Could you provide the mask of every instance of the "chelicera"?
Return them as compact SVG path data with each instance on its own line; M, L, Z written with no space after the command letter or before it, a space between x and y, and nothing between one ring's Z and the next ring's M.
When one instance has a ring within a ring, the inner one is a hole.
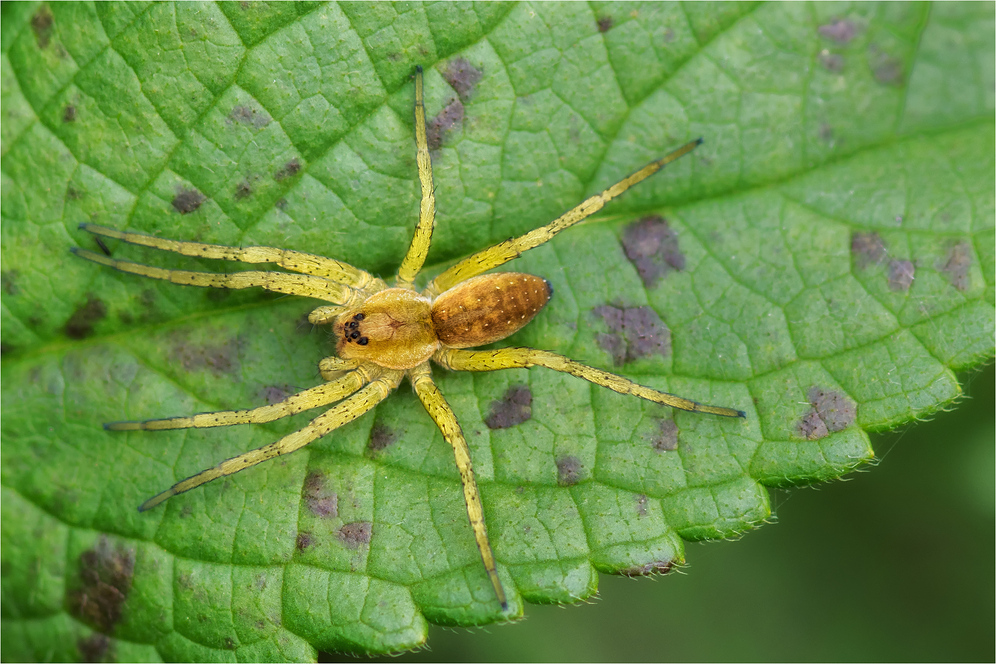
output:
M169 498L281 455L291 453L370 411L406 378L454 451L470 522L483 563L503 612L509 605L486 532L482 507L466 440L453 412L431 377L430 360L451 371L482 371L541 366L573 375L609 389L683 410L729 417L745 417L741 410L707 405L645 387L622 377L572 361L553 352L521 347L473 351L468 349L504 339L526 325L547 303L553 293L547 280L527 274L506 272L484 274L537 246L600 210L606 203L695 148L702 140L692 141L588 199L549 224L475 253L439 274L419 293L413 285L428 252L435 219L435 202L423 100L422 69L415 73L415 126L418 172L422 193L420 216L410 246L391 287L383 280L343 262L303 252L267 247L235 247L169 240L87 224L80 227L98 236L195 257L255 263L273 263L287 271L246 271L227 274L164 269L121 260L74 247L76 255L121 271L184 285L238 289L258 286L274 292L311 297L329 303L313 310L308 319L315 324L331 324L338 339L335 355L321 360L319 368L325 383L256 409L204 413L186 417L107 423L109 430L157 430L210 427L267 422L308 410L335 404L299 430L265 446L230 459L179 482L140 505L140 511L151 509Z

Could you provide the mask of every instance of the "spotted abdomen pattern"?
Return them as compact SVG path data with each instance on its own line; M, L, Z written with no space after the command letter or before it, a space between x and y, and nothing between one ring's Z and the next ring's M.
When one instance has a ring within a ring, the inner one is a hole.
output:
M524 273L504 272L479 276L465 281L444 292L434 300L432 307L432 318L435 331L440 342L450 347L465 348L480 346L505 338L522 328L546 305L552 294L550 284L544 279Z

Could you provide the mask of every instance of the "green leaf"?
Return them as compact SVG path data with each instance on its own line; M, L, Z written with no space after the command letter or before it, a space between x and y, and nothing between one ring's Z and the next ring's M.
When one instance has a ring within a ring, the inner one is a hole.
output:
M430 262L436 267L539 225L684 141L703 135L705 146L626 194L598 218L525 255L509 267L549 278L557 294L545 312L508 343L551 349L660 389L748 411L745 422L674 412L540 369L477 375L435 372L469 439L498 566L514 605L576 601L594 594L599 572L647 574L683 563L685 540L733 537L770 517L768 488L831 480L875 458L866 432L888 429L949 406L961 392L953 371L977 366L994 356L994 45L992 4L884 5L442 4L6 4L2 7L2 184L3 256L2 638L4 659L309 660L321 649L381 654L416 647L428 624L481 625L501 619L469 529L451 452L410 391L403 388L368 415L305 450L170 500L163 508L139 515L135 506L174 481L303 426L307 414L262 426L146 433L106 433L101 422L255 406L318 383L317 360L330 353L330 334L303 321L315 302L256 293L200 290L120 274L71 257L70 246L95 247L80 222L228 245L264 244L328 255L386 276L398 268L418 213L410 77L416 63L426 67L427 113L433 119L437 222ZM489 428L490 415L524 386L532 397L529 417L508 428ZM160 266L219 269L214 265L109 242L113 254Z

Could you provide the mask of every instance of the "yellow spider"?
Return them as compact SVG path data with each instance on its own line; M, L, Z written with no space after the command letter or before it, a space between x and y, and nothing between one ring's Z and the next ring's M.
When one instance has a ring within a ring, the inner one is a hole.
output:
M476 351L462 350L502 340L523 327L546 305L552 293L548 281L523 273L481 274L508 262L600 210L608 202L698 146L702 139L690 142L585 201L547 225L474 254L441 273L419 294L413 285L428 253L435 217L435 199L424 109L422 69L418 66L415 77L415 121L418 170L422 194L419 221L393 287L366 272L339 261L307 253L268 247L233 247L169 240L87 224L80 227L96 235L190 256L253 263L272 263L299 274L275 271L246 271L229 274L162 269L120 260L74 247L76 255L121 271L185 285L236 289L256 287L287 294L306 296L332 303L315 309L308 317L313 324L331 323L337 337L336 356L324 358L319 365L325 383L267 406L251 409L197 414L193 416L104 424L110 430L156 430L210 427L266 422L338 402L301 429L267 445L227 460L182 481L140 505L139 511L149 510L171 497L281 455L291 453L366 413L391 393L406 375L423 405L453 449L462 482L467 511L482 561L503 611L509 609L485 528L482 506L466 441L455 415L430 376L429 359L449 370L480 371L541 366L570 374L615 391L687 411L744 418L743 411L703 404L642 386L621 377L543 350L516 348Z

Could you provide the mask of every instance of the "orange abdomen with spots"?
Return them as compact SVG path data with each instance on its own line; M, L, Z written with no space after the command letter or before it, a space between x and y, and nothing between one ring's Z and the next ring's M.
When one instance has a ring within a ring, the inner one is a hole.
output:
M444 292L433 301L431 312L433 326L440 343L456 348L470 348L494 342L509 336L523 327L547 304L553 291L546 280L529 274L505 272L479 276L465 281Z

